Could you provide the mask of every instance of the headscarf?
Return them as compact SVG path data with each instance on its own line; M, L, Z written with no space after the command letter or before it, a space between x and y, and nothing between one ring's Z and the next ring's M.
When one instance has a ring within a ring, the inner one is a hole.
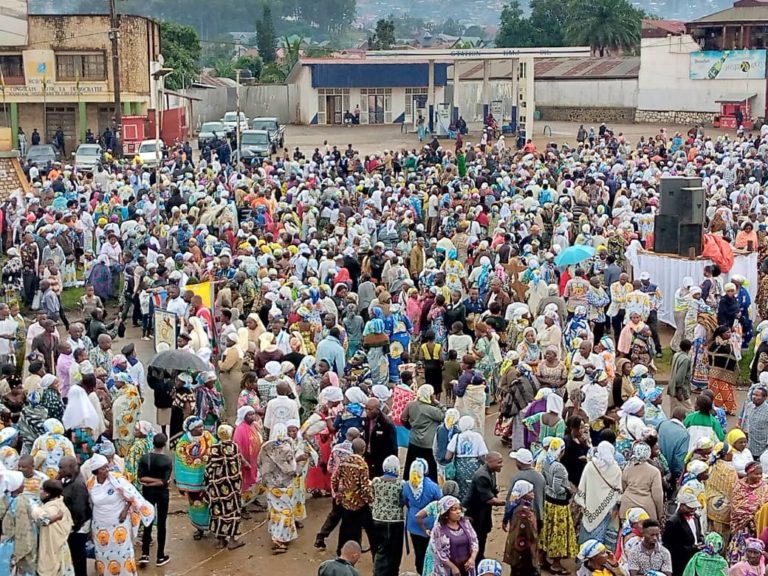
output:
M368 401L368 397L361 388L355 386L348 388L344 394L345 398L352 404L364 404Z
M761 539L757 538L747 538L745 544L745 550L751 550L760 552L762 554L765 549L765 545Z
M481 576L487 574L494 576L502 576L502 566L498 561L491 559L484 559L478 564L476 572L477 576Z
M193 430L204 426L204 423L202 419L196 416L190 416L183 422L183 429L186 433L190 433Z
M562 397L557 394L549 394L546 399L546 411L549 413L554 413L558 415L558 416L562 416L564 406L564 402Z
M61 422L57 419L53 418L49 418L44 422L43 427L48 434L54 435L60 435L65 433L65 429Z
M695 480L699 477L698 476L708 471L709 467L706 463L701 460L693 460L688 463L687 467L687 471L682 480L681 485L683 485L690 481Z
M22 472L13 470L6 470L3 475L4 485L5 483L5 489L9 492L13 492L21 488L24 482L24 476Z
M147 436L153 433L154 429L152 424L149 421L141 420L136 424L136 428L140 431L139 432Z
M531 482L524 480L517 480L513 486L510 494L510 498L515 501L530 493L534 490L534 486Z
M597 540L595 539L589 539L581 545L578 554L578 558L582 563L596 556L605 550L606 550L606 546Z
M401 467L399 458L395 455L390 455L383 460L382 467L385 476L394 477L399 477Z
M425 384L420 386L417 390L417 398L421 403L431 404L431 399L435 392L433 386Z
M328 386L320 391L318 399L320 404L323 404L329 402L341 402L344 398L344 394L342 390L339 386Z
M693 556L686 566L683 576L695 576L698 574L726 574L728 570L728 562L720 554L724 547L724 543L721 535L715 532L711 532L705 535L703 548Z
M239 408L237 412L236 420L235 425L238 426L244 422L248 414L255 412L254 408L246 405Z
M96 453L84 463L84 467L87 467L88 471L94 472L100 469L109 464L108 459L104 455Z
M427 461L421 458L418 458L412 462L409 472L409 484L414 496L418 500L421 496L423 491L424 479L428 471L428 466Z
M727 433L726 440L729 445L732 446L737 442L742 439L746 439L746 434L742 430L738 428L734 428Z
M93 449L94 453L100 454L108 458L113 456L117 453L114 444L110 440L104 439L95 445L94 445Z
M565 447L564 441L561 438L553 437L550 441L546 454L546 461L551 464L559 458Z
M642 442L638 442L633 445L632 452L631 461L634 463L640 463L645 462L650 459L651 455L651 449L649 445Z
M270 431L269 442L276 442L283 441L289 438L288 433L287 424L281 422L274 424Z
M40 387L44 390L49 388L57 379L55 375L49 374L45 374L40 381Z
M68 401L62 417L62 423L65 430L73 430L77 428L89 428L93 431L100 429L100 419L93 405L89 399L86 391L82 387L75 385L70 388L68 395Z
M602 472L608 469L612 464L616 463L615 456L615 448L609 441L601 441L597 447L593 449L592 460L597 468Z
M618 413L619 416L622 417L630 415L637 415L645 406L643 401L637 396L633 396L626 400L623 404L621 408Z
M221 424L217 429L217 435L220 441L224 442L232 440L233 432L234 432L233 427L228 424Z
M314 372L314 367L316 362L315 357L311 355L307 355L302 359L294 377L294 379L297 384L300 384L304 376L308 374L312 375Z
M438 513L438 517L442 516L454 507L461 504L459 500L453 496L444 496L437 502Z
M462 416L459 420L458 424L460 432L466 432L472 430L475 426L475 419L471 416Z
M386 402L392 395L392 390L387 386L383 384L377 384L372 387L371 390L375 398L379 399L382 402Z
M461 417L459 410L454 408L450 408L446 410L443 421L444 426L449 430L452 430L457 423Z

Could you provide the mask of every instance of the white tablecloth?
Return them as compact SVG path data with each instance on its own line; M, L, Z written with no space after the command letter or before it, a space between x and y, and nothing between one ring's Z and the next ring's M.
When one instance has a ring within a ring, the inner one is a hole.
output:
M663 298L662 307L658 315L659 320L675 328L674 315L674 292L681 286L683 277L690 276L698 285L704 281L703 268L714 263L707 259L699 259L693 260L678 258L647 252L638 252L636 256L636 264L633 268L633 276L636 280L642 272L648 272L652 282L660 288ZM747 288L753 303L753 309L758 286L757 253L752 253L748 255L736 255L732 269L727 274L723 274L726 283L732 275L738 274L745 277L749 284Z

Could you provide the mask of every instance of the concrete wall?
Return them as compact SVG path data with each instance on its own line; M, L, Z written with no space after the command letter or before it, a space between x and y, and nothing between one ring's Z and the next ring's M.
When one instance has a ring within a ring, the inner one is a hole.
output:
M719 111L719 104L714 101L727 94L737 94L754 93L758 96L751 101L754 116L759 117L765 116L766 102L766 79L730 80L693 80L689 79L690 53L700 50L698 43L689 35L675 37L643 39L641 43L641 62L637 106L639 111L665 111L714 113Z
M536 108L543 107L584 107L637 108L638 79L577 80L535 80L535 98Z

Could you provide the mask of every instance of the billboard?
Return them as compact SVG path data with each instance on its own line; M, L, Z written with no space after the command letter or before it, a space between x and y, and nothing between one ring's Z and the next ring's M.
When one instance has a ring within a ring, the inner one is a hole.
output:
M28 30L28 19L27 0L3 0L0 4L0 47L23 46L27 44Z
M731 51L698 51L690 54L690 80L740 79L761 79L766 77L766 50L733 50Z

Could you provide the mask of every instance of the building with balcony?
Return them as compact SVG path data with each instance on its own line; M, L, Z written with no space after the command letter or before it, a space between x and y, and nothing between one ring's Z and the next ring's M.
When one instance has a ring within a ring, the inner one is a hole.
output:
M29 137L35 127L45 142L49 141L60 126L65 134L65 149L68 154L83 139L87 128L97 134L113 124L115 99L112 61L110 16L106 15L27 15L27 32L17 44L0 46L0 126L11 126L14 139L20 126ZM142 16L120 15L118 19L119 67L123 115L145 115L155 104L155 87L150 68L158 59L160 52L159 24Z

